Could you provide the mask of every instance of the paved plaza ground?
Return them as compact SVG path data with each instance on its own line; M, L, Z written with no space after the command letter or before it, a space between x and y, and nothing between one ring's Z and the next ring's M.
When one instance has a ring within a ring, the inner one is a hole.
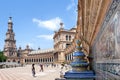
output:
M44 67L44 72L43 72L38 71L40 70L40 66L39 65L35 65L36 73L36 77L33 77L32 74L31 69L31 65L27 65L23 67L18 67L14 68L16 67L12 68L8 68L0 69L0 80L55 80L55 78L60 78L60 74L61 68L60 66L56 67L50 67L52 66L46 67ZM62 71L63 71L63 73L67 71L68 69L66 71L65 67Z

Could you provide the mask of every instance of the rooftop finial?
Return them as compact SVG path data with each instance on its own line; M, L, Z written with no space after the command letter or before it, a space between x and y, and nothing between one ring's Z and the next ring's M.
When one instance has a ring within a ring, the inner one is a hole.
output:
M13 17L9 17L10 21L12 18Z
M63 23L61 21L60 26L62 29L63 27Z
M12 17L9 17L9 18L8 22L12 22Z
M27 49L29 49L29 45L27 43L26 48Z

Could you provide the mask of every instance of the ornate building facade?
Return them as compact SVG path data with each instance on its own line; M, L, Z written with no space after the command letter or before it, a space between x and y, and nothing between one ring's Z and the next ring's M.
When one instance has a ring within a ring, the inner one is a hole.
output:
M19 59L17 56L16 60L19 60L20 58L21 63L40 63L38 62L47 63L60 63L66 61L68 62L72 60L72 54L75 50L75 46L76 46L75 42L76 40L80 40L82 43L83 50L88 59L88 61L90 64L89 70L94 70L96 74L96 80L119 80L120 78L120 48L120 30L119 32L120 26L120 0L78 0L78 13L77 28L75 29L73 28L69 30L66 30L63 28L63 24L61 22L61 27L55 34L53 38L54 40L54 49L44 50L40 50L34 51L28 48L28 45L25 50L19 48L18 52L20 54ZM5 40L4 54L7 56L15 54L16 56L16 54L14 51L16 51L14 36L12 40L9 38ZM14 44L14 47L9 46L8 48L8 43L10 43ZM10 25L12 25L11 20L10 18L10 22L7 23ZM16 58L11 56L11 60L15 59ZM9 32L5 35L7 36L10 32ZM12 53L9 52L13 51ZM10 59L10 57L7 58ZM9 31L12 29L8 30Z
M96 80L119 80L120 78L120 57L119 50L120 40L119 35L120 15L120 0L78 0L78 16L76 33L74 38L73 41L69 47L65 49L63 53L64 53L66 57L71 53L75 51L75 42L76 40L80 40L82 43L83 50L89 63L90 63L89 69L94 71L96 75Z
M55 34L53 38L54 40L54 47L55 51L54 55L55 59L54 57L55 62L56 62L60 63L65 61L67 60L71 61L69 60L72 60L72 53L69 54L69 56L65 57L65 53L64 53L66 48L67 48L71 45L73 40L75 36L76 30L76 28L72 28L69 30L65 30L63 27L63 23L60 23L60 27L61 26L59 30L57 31L59 32L55 32Z
M120 40L119 36L120 36L119 32L120 22L120 0L78 0L78 14L77 29L79 33L79 35L78 40L79 38L82 42L83 48L84 48L84 52L89 59L89 61L91 64L90 69L94 70L96 74L96 80L119 80L120 78L120 55L119 51L120 46L119 42Z
M14 36L15 34L13 32L13 28L12 30L13 24L12 19L10 16L8 23L8 30L6 34L6 38L5 42L4 51L5 56L7 56L7 61L10 62L17 62L23 64L30 64L34 63L39 64L39 63L48 64L57 63L61 63L65 61L65 54L63 53L66 48L71 45L72 41L74 38L76 32L76 28L72 28L69 30L65 30L63 27L63 23L60 23L60 27L61 26L59 30L55 32L53 39L54 41L54 48L52 49L48 49L42 50L39 48L38 50L34 50L29 48L29 45L27 45L25 49L22 49L20 46L18 50L17 51L16 44L16 39L15 41ZM72 60L72 54L69 56L67 57L71 57L67 60Z

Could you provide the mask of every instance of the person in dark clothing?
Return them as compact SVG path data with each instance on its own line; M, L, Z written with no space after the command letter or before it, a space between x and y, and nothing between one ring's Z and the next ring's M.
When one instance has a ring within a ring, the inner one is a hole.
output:
M40 73L42 71L43 73L44 69L43 71L43 66L44 65L40 64Z
M34 78L35 76L35 68L33 63L32 65L32 74Z

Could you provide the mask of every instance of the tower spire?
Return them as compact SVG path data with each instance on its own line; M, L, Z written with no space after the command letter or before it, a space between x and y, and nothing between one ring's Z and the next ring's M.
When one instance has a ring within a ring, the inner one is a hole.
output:
M12 17L9 17L8 23L12 23Z
M16 41L14 37L15 35L12 28L13 27L12 18L13 17L9 17L8 22L8 29L6 33L6 36L4 48L4 54L8 57L18 56L15 54L17 54L16 51Z
M8 30L9 30L13 31L12 26L13 26L12 17L9 17L8 22Z

